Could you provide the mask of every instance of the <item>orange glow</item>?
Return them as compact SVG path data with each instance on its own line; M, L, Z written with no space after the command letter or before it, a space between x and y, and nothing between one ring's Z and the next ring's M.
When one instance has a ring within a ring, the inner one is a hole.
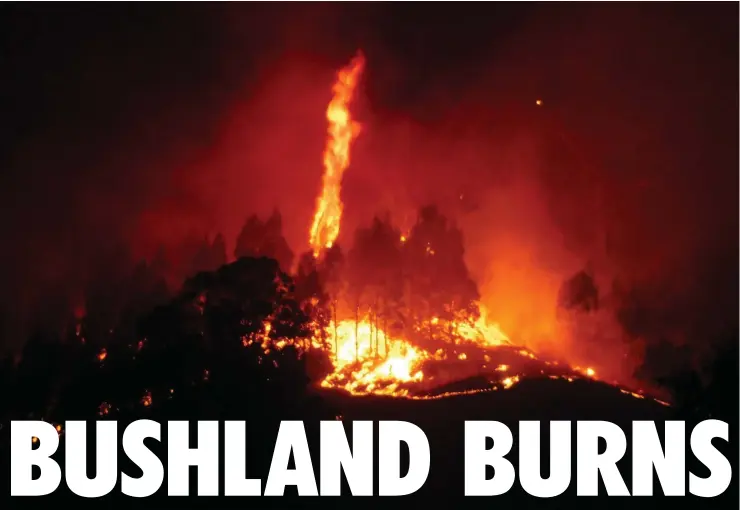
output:
M323 156L324 173L321 193L317 202L309 239L315 258L324 249L331 247L339 234L343 207L340 194L343 174L350 163L350 147L352 140L360 133L360 124L352 120L349 109L356 87L365 64L363 54L358 54L349 65L340 71L333 89L333 97L326 111L326 116L329 124L327 141Z
M545 378L572 383L578 380L596 378L596 371L592 368L569 367L554 361L541 360L529 349L514 346L496 324L487 322L485 309L481 309L481 315L476 321L446 322L434 317L419 329L423 329L434 322L444 330L454 330L458 333L452 338L439 337L440 347L432 352L406 338L394 337L373 324L369 317L360 318L356 324L352 318L328 323L323 332L317 326L310 342L270 338L268 323L262 331L242 340L245 346L256 344L261 346L266 355L291 345L303 353L308 349L324 349L332 357L333 369L319 384L323 389L341 390L355 396L373 395L420 400L434 400L453 396L466 395L511 389L525 378ZM451 390L434 394L424 393L446 383L461 379L461 374L476 375L487 378L487 387ZM501 349L514 359L516 369L506 363L488 367L493 357L503 355ZM622 394L639 399L648 398L639 389L637 393L614 384ZM435 373L443 372L455 366L452 379L435 379ZM521 368L532 363L539 364L536 372L518 372ZM151 394L147 393L142 402L145 407L151 405ZM671 405L661 400L651 399L664 406ZM336 338L336 342L322 342L327 338ZM478 352L477 357L469 356L468 352ZM556 373L545 372L546 368Z
M98 408L98 412L99 416L105 416L109 414L111 410L112 406L108 403L106 402L102 402Z
M266 320L261 331L241 339L244 346L260 345L266 355L292 344L301 354L310 349L325 349L333 362L332 370L320 383L321 388L345 391L352 395L379 395L417 399L436 399L456 395L509 389L528 376L570 381L597 377L594 368L572 368L539 359L529 348L549 347L552 342L562 349L564 337L560 333L555 304L562 278L545 270L533 271L532 247L516 236L498 237L492 265L489 248L477 255L489 263L489 273L482 275L481 302L477 303L475 312L466 318L431 317L400 333L381 330L376 316L335 317L324 328L316 324L310 342L270 338L271 322ZM314 258L333 245L340 231L343 207L340 196L342 177L350 163L350 145L361 129L350 117L349 106L365 64L361 54L339 73L326 114L329 125L327 141L323 157L324 171L322 189L318 197L309 237ZM461 382L468 377L478 386L472 389L447 389L445 385ZM434 246L429 242L423 247L428 258L438 256ZM515 347L504 331L513 332L521 344ZM405 228L400 235L400 243L406 243L411 235ZM496 311L496 317L489 316L489 308Z
M486 257L486 271L478 277L481 300L487 308L496 312L496 322L521 345L537 350L544 350L562 353L568 353L567 337L562 333L562 327L557 316L556 302L562 279L559 275L538 267L533 261L532 249L514 237L499 237L497 241L496 257Z

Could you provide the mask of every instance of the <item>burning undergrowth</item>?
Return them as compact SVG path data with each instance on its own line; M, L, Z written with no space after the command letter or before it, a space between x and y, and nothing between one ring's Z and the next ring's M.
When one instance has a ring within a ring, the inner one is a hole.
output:
M375 353L368 321L359 323L359 358L355 359L354 324L350 321L344 321L337 327L340 337L340 354L336 354L331 347L321 343L318 335L312 338L310 344L304 343L297 344L302 356L306 345L321 353L331 357L331 372L316 383L323 390L338 390L354 396L382 396L420 400L441 398L510 389L524 379L552 379L573 382L580 379L598 381L597 373L591 368L573 367L562 361L543 360L530 350L516 346L498 333L493 344L482 334L469 337L460 337L453 343L442 342L442 346L432 353L403 340L387 339L389 347L382 347ZM273 343L263 337L258 343L266 353L295 343L285 341ZM621 388L621 392L640 399L645 398L644 394ZM663 401L654 399L658 403L668 405Z

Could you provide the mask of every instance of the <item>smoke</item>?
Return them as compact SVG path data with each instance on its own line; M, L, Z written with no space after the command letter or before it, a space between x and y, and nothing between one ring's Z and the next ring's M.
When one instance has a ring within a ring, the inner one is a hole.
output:
M74 287L103 250L125 244L134 257L151 256L161 242L172 244L190 231L225 234L228 253L247 215L281 210L287 240L296 252L308 249L307 234L319 186L326 127L324 114L336 70L360 47L368 58L361 98L352 106L364 130L355 142L342 193L346 208L339 243L348 244L356 227L387 209L401 228L409 228L418 207L434 202L464 229L467 261L487 308L513 340L574 359L596 356L617 373L616 356L633 365L626 337L652 341L662 338L702 346L734 324L737 301L737 6L502 6L494 18L471 6L458 8L395 6L336 7L322 6L257 11L233 6L126 8L118 13L138 21L136 35L89 8L76 26L84 36L47 21L54 37L39 38L36 46L7 51L13 81L2 86L32 110L10 109L8 172L3 187L5 240L3 265L15 307L45 286ZM556 306L562 282L586 267L595 277L604 306L596 314L566 315ZM51 19L42 10L15 9L16 32L5 35L7 43L25 39L34 19ZM61 46L62 63L53 64L52 42ZM106 43L89 46L93 30Z

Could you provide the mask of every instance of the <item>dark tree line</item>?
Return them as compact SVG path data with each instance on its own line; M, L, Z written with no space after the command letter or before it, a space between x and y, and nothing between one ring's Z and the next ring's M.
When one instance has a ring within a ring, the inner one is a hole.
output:
M0 412L4 418L34 417L61 421L73 418L132 417L147 413L157 415L179 414L190 418L237 411L246 402L257 403L289 398L297 402L306 392L308 381L321 379L330 365L322 350L309 350L315 317L295 279L287 273L293 256L282 235L281 216L276 212L264 222L256 216L248 218L235 246L236 261L227 265L225 238L189 235L176 251L160 249L154 259L133 264L125 249L112 250L95 263L83 284L84 298L78 306L53 294L41 304L62 312L41 315L52 320L40 320L19 353L4 358L0 367L0 382L3 392ZM185 278L178 292L173 292L179 278Z
M312 317L302 310L292 278L281 270L274 259L245 257L211 272L201 272L185 282L181 291L168 301L139 316L131 329L110 331L104 346L92 339L86 318L73 325L63 340L38 334L28 340L17 364L6 362L3 366L3 386L6 390L3 413L5 417L34 417L61 421L73 418L94 418L98 416L132 417L149 412L201 417L237 413L244 403L287 401L280 404L291 405L304 396L311 378L317 380L325 376L330 365L324 351L307 349L313 334Z
M602 301L607 301L624 332L626 342L641 342L645 345L643 358L634 375L637 379L666 390L671 394L673 406L679 417L699 419L714 417L736 423L739 417L738 377L740 372L737 329L726 331L717 338L701 338L702 332L698 332L691 346L671 336L671 329L664 326L664 322L670 322L673 318L655 307L655 297L645 290L638 287L629 287L618 281L614 282L607 296L601 296L593 274L590 270L581 270L562 283L557 306L569 313L580 314L594 314L604 307ZM704 353L698 346L706 347Z
M317 259L310 252L300 256L291 277L294 256L282 234L282 219L277 211L265 220L249 216L234 245L235 262L226 265L226 242L220 234L212 238L188 235L176 251L161 249L151 261L132 263L125 249L113 249L96 263L83 283L84 303L53 321L40 323L19 354L2 361L2 384L8 396L3 402L3 416L92 415L125 414L195 398L190 394L207 381L209 389L236 386L261 387L256 380L305 388L308 379L317 380L327 372L331 350L337 348L336 330L326 327L341 318L371 321L374 356L387 352L388 332L430 343L455 332L445 325L455 320L475 320L477 293L465 266L461 231L433 207L421 209L416 224L405 234L386 217L378 217L356 232L352 247L346 254L338 244ZM312 349L312 338L327 349ZM270 347L274 343L288 346L278 349Z
M462 232L434 207L421 208L416 223L406 232L394 225L388 216L379 216L357 231L348 252L336 245L316 259L311 252L295 257L283 237L280 215L276 212L264 221L256 216L248 218L235 246L236 261L226 265L226 244L223 238L188 237L177 257L162 250L153 260L130 264L124 250L113 250L99 261L85 282L84 309L71 309L53 321L40 321L20 353L1 360L2 418L34 417L55 420L108 416L133 417L145 413L194 417L238 413L246 402L256 402L255 409L285 400L287 408L304 408L310 381L319 381L329 370L331 352L337 348L336 331L326 326L340 318L370 321L373 356L383 356L391 337L407 337L432 350L455 334L456 323L476 320L478 293L465 265ZM681 358L673 344L651 343L645 357L646 377L666 386L686 412L717 415L737 412L727 405L737 388L737 336L704 368L689 363L667 370L656 370L660 360ZM602 299L590 273L583 271L564 284L560 304L579 313L593 313L602 307ZM66 303L59 292L45 301L50 309ZM173 293L172 274L188 276ZM324 349L312 349L312 339L324 345ZM629 310L630 301L624 297L621 310Z

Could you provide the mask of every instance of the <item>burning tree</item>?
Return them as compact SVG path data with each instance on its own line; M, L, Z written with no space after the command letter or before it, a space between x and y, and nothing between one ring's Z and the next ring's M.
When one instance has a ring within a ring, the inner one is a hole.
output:
M478 290L465 265L462 232L446 218L432 205L421 209L417 221L404 245L403 255L404 261L404 278L406 282L405 292L414 328L417 332L423 331L431 341L436 335L456 336L461 323L473 325L479 318L479 309L477 304L479 297Z
M333 345L335 357L338 353L339 345L338 331L337 331L340 303L345 302L348 288L346 276L346 260L340 245L336 244L325 251L324 258L320 261L319 269L322 286L325 290L328 297L329 315L332 325L331 332L331 340Z
M276 260L265 258L242 258L213 272L201 273L186 282L181 293L170 303L154 311L141 323L140 336L147 339L147 346L139 356L141 365L149 368L141 371L143 380L137 386L151 391L153 401L158 401L171 390L177 393L192 391L189 385L207 380L211 392L234 392L233 388L248 385L260 388L265 384L290 386L297 389L304 388L308 382L307 373L316 378L324 377L327 365L322 348L309 355L309 349L315 337L316 324L312 316L303 309L292 278L281 270ZM161 364L154 361L160 359L164 351L172 360L172 366L167 367L168 374L164 375ZM263 398L250 390L251 398Z
M299 302L294 293L293 281L287 274L281 271L276 260L267 258L242 258L233 263L225 266L212 273L202 273L185 283L183 294L193 299L193 305L200 310L205 322L205 331L215 332L210 328L228 328L228 331L217 331L219 338L237 345L265 332L264 340L271 342L283 339L307 339L313 333L309 326L310 318L301 311Z
M322 347L327 347L327 329L330 325L331 309L331 298L325 290L316 260L311 253L305 253L300 259L295 278L295 295L301 309L306 315L312 318L319 333L319 339Z
M369 227L357 229L353 247L348 256L348 277L351 299L354 306L356 323L361 313L368 316L371 327L371 352L375 357L380 353L381 341L384 355L388 352L386 332L390 323L402 328L406 321L402 303L403 273L403 262L400 237L400 230L393 226L388 215L383 219L375 217Z

